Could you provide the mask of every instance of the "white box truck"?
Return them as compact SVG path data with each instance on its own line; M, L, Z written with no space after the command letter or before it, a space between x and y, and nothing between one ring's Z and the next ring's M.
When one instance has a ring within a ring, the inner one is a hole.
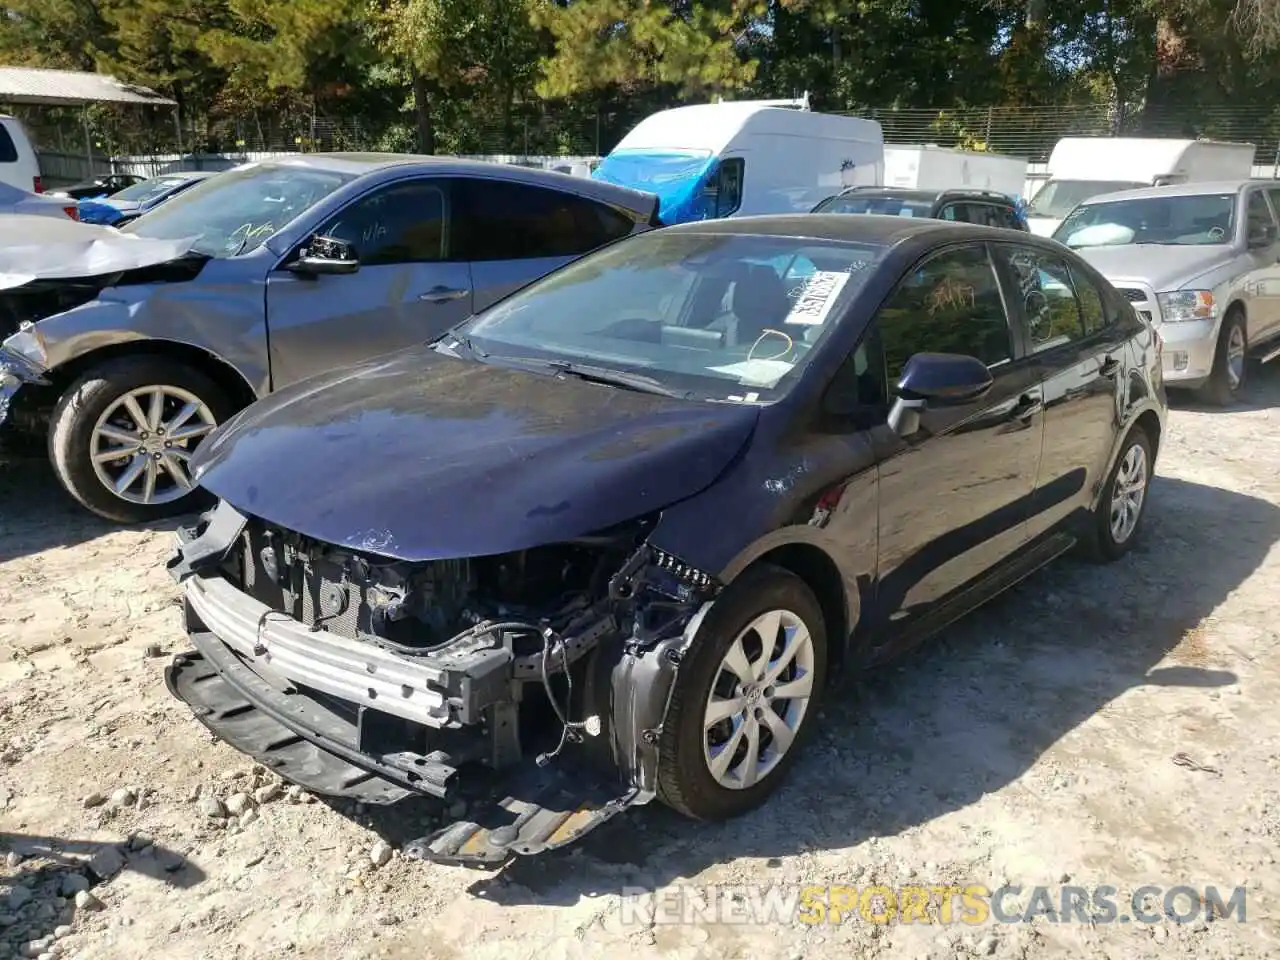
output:
M1050 236L1069 212L1079 203L1094 196L1129 189L1178 183L1246 179L1251 177L1255 150L1254 144L1204 140L1185 140L1158 138L1084 137L1060 139L1052 151L1047 168L1049 177L1026 208L1032 233Z
M1021 159L994 153L945 148L930 144L920 145L894 145L885 147L884 186L912 189L943 190L965 188L993 191L1015 198L1022 196L1027 174L1027 162Z
M820 201L851 185L882 185L884 164L883 134L879 124L870 120L809 111L806 97L798 101L747 101L688 106L661 111L638 123L600 163L593 177L658 195L660 220L665 224L737 216L779 213L807 213Z

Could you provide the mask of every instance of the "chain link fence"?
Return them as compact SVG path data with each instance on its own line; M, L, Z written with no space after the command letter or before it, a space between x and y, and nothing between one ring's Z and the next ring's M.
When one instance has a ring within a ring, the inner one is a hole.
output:
M1025 159L1033 165L1046 162L1056 141L1066 136L1142 136L1184 138L1204 137L1253 143L1257 147L1255 162L1260 167L1280 166L1280 108L1267 105L1197 108L1136 108L1104 103L1047 107L865 108L840 112L879 121L887 143L924 143L989 151ZM180 143L173 123L157 123L125 135L112 128L109 115L94 114L91 125L71 130L47 117L23 117L51 169L45 174L56 182L88 171L87 151L92 150L94 172L111 169L127 156L131 168L158 173L180 161L186 167L213 169L256 155L289 152L364 151L414 152L417 148L415 128L408 121L375 124L357 117L337 118L290 113L275 115L256 114L184 127ZM501 118L467 116L465 104L449 104L443 107L436 133L436 151L441 154L514 158L597 157L607 153L647 111L623 108L602 112L531 104Z

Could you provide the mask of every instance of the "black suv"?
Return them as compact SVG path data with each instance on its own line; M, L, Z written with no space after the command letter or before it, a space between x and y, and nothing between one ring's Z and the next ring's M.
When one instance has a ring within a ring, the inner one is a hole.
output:
M992 191L967 189L931 190L862 186L850 188L819 203L811 213L880 214L895 216L936 219L1018 230L1030 231L1024 220L1018 213L1015 200L1007 195Z

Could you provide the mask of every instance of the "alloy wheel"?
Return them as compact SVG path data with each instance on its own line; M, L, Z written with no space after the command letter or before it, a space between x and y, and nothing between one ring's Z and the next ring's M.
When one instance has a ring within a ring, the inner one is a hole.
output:
M192 392L176 386L151 385L128 391L110 405L94 425L90 441L90 454L94 470L100 482L118 497L131 503L148 505L170 503L190 493L194 486L188 467L189 459L199 441L218 425L208 405Z
M1243 328L1239 323L1234 323L1230 330L1227 343L1227 358L1226 369L1230 388L1234 393L1240 386L1244 376L1245 354L1245 336Z
M1132 535L1140 518L1148 483L1147 453L1141 444L1133 443L1124 455L1114 479L1110 513L1110 530L1113 541L1118 545L1125 543Z
M813 690L815 659L814 641L804 621L791 611L776 609L759 614L730 643L713 680L704 713L703 757L716 784L729 789L745 789L759 782L771 772L790 749L806 715Z

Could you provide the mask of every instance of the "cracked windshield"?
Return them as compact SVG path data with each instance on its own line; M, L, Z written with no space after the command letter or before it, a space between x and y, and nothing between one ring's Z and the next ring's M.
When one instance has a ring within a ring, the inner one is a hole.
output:
M255 249L279 229L350 180L350 175L332 171L267 164L251 165L219 175L170 200L141 219L122 228L122 232L155 239L174 240L196 236L193 252L215 258L227 258Z

